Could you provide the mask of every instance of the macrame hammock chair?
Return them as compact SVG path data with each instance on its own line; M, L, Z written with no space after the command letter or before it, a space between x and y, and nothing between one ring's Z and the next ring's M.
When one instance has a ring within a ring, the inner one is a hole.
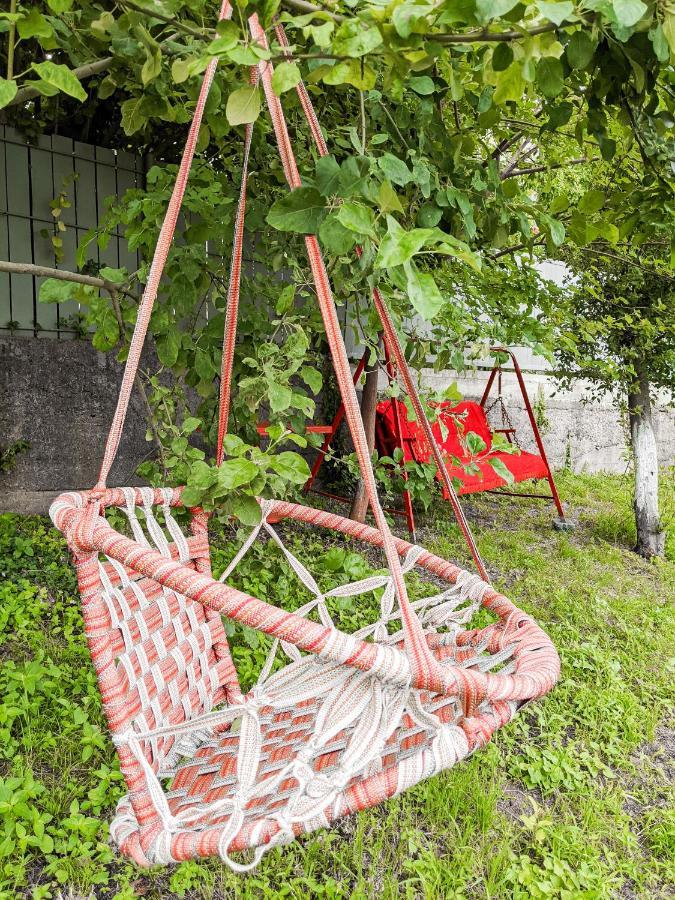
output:
M181 505L181 489L106 488L106 482L118 445L153 305L171 243L216 62L207 69L141 304L98 482L92 491L64 493L52 505L51 518L67 538L77 571L85 629L106 716L129 792L119 804L110 831L121 851L143 866L218 855L237 872L254 867L265 851L348 814L377 804L464 758L479 747L525 703L551 690L559 675L559 658L550 640L531 618L491 588L439 453L433 453L481 575L473 575L392 534L379 503L363 425L331 291L316 237L307 234L305 242L336 373L376 528L331 513L288 502L260 500L262 518L218 581L211 574L207 515L199 509L190 510L190 534L185 537L171 511ZM384 549L389 571L323 593L306 567L283 544L272 524L285 518L333 530ZM230 586L226 581L259 534L278 545L312 600L295 612L287 612ZM241 265L247 171L253 128L246 126L240 202L236 217L224 339L217 454L220 465L227 426ZM270 654L254 687L244 694L227 644L223 615L272 637ZM289 188L301 185L279 99L272 89L272 64L262 60L250 77L253 84L262 83ZM330 601L381 590L379 619L352 635L333 625ZM386 340L432 449L436 446L387 307L377 290L373 295ZM447 585L441 592L411 603L403 576L417 567ZM328 152L306 89L300 83L297 91L320 155ZM126 537L105 520L108 506L126 513L133 538ZM463 629L481 605L498 620L480 629ZM253 39L267 48L266 34L255 15L248 21ZM290 49L280 24L276 37L290 59ZM225 0L219 17L229 18L233 10ZM289 660L282 668L274 661L283 651ZM253 850L239 862L231 854Z

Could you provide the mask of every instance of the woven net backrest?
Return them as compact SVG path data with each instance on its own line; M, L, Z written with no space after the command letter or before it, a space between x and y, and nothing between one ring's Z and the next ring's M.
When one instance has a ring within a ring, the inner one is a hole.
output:
M142 732L185 722L212 709L227 698L227 690L234 676L221 616L107 555L92 554L78 568L86 633L97 672L104 708L113 735L129 728ZM192 520L193 535L186 538L170 507L176 493L171 489L123 488L120 509L127 520L127 529L141 548L150 548L197 571L210 572L208 541L205 522ZM144 748L153 767L165 769L171 753L175 756L173 737L154 740Z

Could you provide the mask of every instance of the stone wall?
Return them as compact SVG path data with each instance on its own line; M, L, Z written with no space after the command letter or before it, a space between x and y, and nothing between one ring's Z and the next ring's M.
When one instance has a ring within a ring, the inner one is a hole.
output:
M121 378L121 368L112 355L96 352L88 341L17 338L0 339L0 445L5 446L19 440L27 440L31 447L17 456L14 471L0 474L0 511L45 512L54 496L64 490L90 488L96 482L104 444L114 411ZM133 471L151 447L145 440L145 418L136 396L132 402L118 456L110 477L111 485L133 483Z
M0 511L45 512L52 498L63 490L89 488L95 483L105 440L115 406L122 370L111 356L97 352L86 341L64 341L0 337L0 445L5 446L19 440L29 440L31 448L18 456L14 471L0 474ZM616 410L608 403L583 405L583 384L568 392L556 392L552 378L544 372L528 371L525 378L531 398L543 423L543 439L553 467L570 466L576 471L624 472L628 464L625 428ZM151 449L145 438L145 422L139 399L134 397L117 460L110 477L110 485L134 483L133 471ZM522 437L523 450L532 448L529 426L515 378L505 374L503 385L510 417ZM675 412L662 405L655 416L661 463L669 466L675 462ZM460 389L467 398L480 398L488 372L478 372L474 377L458 379ZM451 373L441 376L426 372L425 382L440 388L455 379ZM536 368L537 362L524 354L518 354L524 365Z

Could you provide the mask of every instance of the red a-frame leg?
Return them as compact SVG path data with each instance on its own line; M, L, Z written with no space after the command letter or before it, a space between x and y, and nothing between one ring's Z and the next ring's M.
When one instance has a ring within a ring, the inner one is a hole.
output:
M535 441L540 455L546 467L547 477L551 492L551 496L560 517L560 525L563 529L566 525L565 514L548 460L542 439L530 401L521 368L514 354L508 348L500 347L492 347L491 351L495 353L506 353L511 359ZM501 374L501 365L497 362L491 372L480 402L480 404L484 409L496 377Z

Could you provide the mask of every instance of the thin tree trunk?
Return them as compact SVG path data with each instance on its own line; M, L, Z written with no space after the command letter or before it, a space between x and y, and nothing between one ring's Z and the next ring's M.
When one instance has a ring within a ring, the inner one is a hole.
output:
M664 555L665 533L662 527L659 514L658 485L658 460L656 439L653 427L649 380L643 368L638 365L636 382L629 391L628 398L630 431L635 470L634 507L637 531L637 539L636 552L647 558Z
M378 369L377 365L372 369L367 369L361 402L361 413L366 434L369 454L373 453L375 441L375 429L378 381ZM364 522L368 508L368 502L363 481L359 479L349 516L357 522Z

